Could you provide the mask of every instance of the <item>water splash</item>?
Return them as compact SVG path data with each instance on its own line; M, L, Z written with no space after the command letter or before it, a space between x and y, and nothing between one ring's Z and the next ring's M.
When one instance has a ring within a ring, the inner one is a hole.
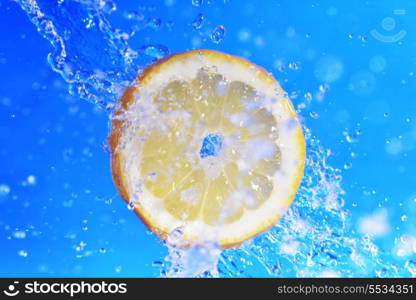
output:
M17 0L20 5L37 29L52 45L53 51L49 53L47 59L53 70L59 73L69 85L70 92L104 107L108 104L117 100L121 92L135 76L138 68L135 63L138 53L129 47L127 41L127 36L119 30L113 28L107 19L107 15L116 10L115 4L108 0L74 0L53 2L46 0Z

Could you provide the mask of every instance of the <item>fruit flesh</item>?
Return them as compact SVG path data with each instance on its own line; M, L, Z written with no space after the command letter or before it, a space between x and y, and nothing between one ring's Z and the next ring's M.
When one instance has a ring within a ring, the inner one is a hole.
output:
M245 210L256 209L271 196L273 188L271 178L279 168L280 152L274 141L277 137L276 130L276 121L272 114L262 104L266 99L254 91L252 87L242 82L235 81L229 82L221 75L201 69L195 79L190 82L182 81L173 81L166 85L159 94L152 99L161 113L170 114L169 126L168 130L155 130L146 133L142 149L143 157L140 174L145 178L144 186L157 198L162 198L167 211L179 220L192 221L198 218L211 225L232 223L240 218ZM205 137L214 135L223 137L223 148L214 156L201 157L201 146Z

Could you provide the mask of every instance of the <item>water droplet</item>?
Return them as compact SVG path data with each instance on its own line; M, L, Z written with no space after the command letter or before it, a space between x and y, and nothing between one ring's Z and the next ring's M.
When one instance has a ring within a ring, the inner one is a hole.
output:
M333 56L325 56L318 60L315 67L314 74L317 79L322 82L329 83L335 82L337 80L341 77L344 71L344 65L342 61L338 58Z
M225 27L222 25L218 25L213 31L211 35L211 39L214 43L219 44L223 39L225 35Z
M401 218L402 223L403 222L407 220L407 216L406 215L402 215Z
M19 256L23 257L27 257L28 256L28 252L24 250L19 250L18 253Z
M127 206L128 209L130 210L134 210L135 206L135 205L134 201L130 201Z
M36 177L33 175L29 175L27 178L27 184L30 185L35 185L36 183Z
M164 265L165 264L161 261L154 261L152 264L153 267L163 267Z
M371 58L369 62L369 67L371 71L377 73L381 72L385 70L387 64L385 59L383 56L379 56L379 55Z
M412 122L411 121L411 118L409 117L408 117L404 120L408 123Z
M146 26L152 28L154 30L159 30L161 28L162 24L162 20L159 18L151 18L147 21Z
M192 5L196 7L200 7L203 3L203 0L192 0Z
M134 10L132 11L131 11L124 13L124 18L129 19L127 20L143 21L145 17L143 13L139 11L135 10Z
M405 263L405 268L411 273L412 277L416 277L416 260L407 260Z
M350 33L349 35L348 33L348 38L353 39L354 38L354 34Z
M120 273L122 270L122 266L118 265L120 266L116 266L115 271L116 273Z
M3 196L7 196L10 192L10 187L8 185L4 184L0 184L0 197Z
M168 55L169 55L170 52L168 48L164 46L160 45L146 45L141 48L141 52L142 52L146 55L150 56L154 58L159 59Z
M348 131L343 131L343 135L344 135L347 142L350 143L357 143L358 141L358 137L355 133L350 135Z
M102 247L102 248L99 249L99 251L100 253L105 254L107 251L107 249Z
M295 70L299 70L300 66L300 63L296 62L292 62L290 63L289 63L288 67L290 68L288 69Z
M172 30L175 24L173 21L167 21L166 24L166 26L170 32Z
M111 0L99 0L99 8L105 13L109 14L116 10L117 8L115 3Z
M199 13L195 18L192 23L193 28L196 29L200 29L202 27L204 20L204 15L201 13Z
M13 232L13 237L17 239L22 239L26 238L26 232L22 231L17 231Z
M345 171L346 170L351 169L352 165L351 163L345 163L344 166Z
M314 119L318 119L320 117L318 113L312 111L311 113L310 111L310 116Z
M308 92L304 94L304 97L309 103L312 99L312 94L309 92Z

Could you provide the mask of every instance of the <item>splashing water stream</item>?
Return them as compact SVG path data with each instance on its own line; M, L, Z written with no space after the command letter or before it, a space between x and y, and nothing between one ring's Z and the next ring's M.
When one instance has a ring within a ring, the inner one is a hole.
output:
M373 243L369 237L356 234L349 226L348 212L343 207L344 192L341 187L341 171L333 168L326 163L332 152L324 149L308 129L304 127L307 143L307 159L304 179L294 202L282 219L269 231L243 244L240 248L221 251L216 245L207 245L182 249L175 246L175 240L180 238L181 232L180 228L172 232L166 244L170 254L162 261L158 261L153 264L160 267L160 275L172 277L194 276L205 277L251 277L253 266L261 266L269 275L278 277L353 276L407 276L406 265L400 272L395 265L386 261L385 256ZM52 2L47 0L18 0L19 4L42 35L51 43L53 50L48 56L48 61L53 70L59 73L68 84L70 92L111 111L113 105L127 86L132 82L143 65L143 55L159 58L169 54L167 46L147 45L134 49L129 44L129 39L135 32L126 33L112 26L108 19L109 14L114 13L117 8L111 0L77 0ZM224 32L220 26L214 30L213 37L216 43L221 41ZM143 17L137 18L138 28L143 26ZM200 5L203 1L193 1L194 5Z

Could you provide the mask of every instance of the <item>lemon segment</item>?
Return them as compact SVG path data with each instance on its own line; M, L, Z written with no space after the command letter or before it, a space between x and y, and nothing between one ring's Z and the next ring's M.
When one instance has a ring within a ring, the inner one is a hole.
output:
M146 69L134 85L125 92L114 115L110 137L112 170L114 181L123 199L135 203L135 211L148 227L164 239L171 232L180 227L183 232L183 244L210 242L216 242L223 247L236 246L272 226L283 214L294 198L302 177L305 159L305 144L300 123L291 103L285 96L280 86L268 73L244 59L209 50L196 50L175 55L158 62Z

